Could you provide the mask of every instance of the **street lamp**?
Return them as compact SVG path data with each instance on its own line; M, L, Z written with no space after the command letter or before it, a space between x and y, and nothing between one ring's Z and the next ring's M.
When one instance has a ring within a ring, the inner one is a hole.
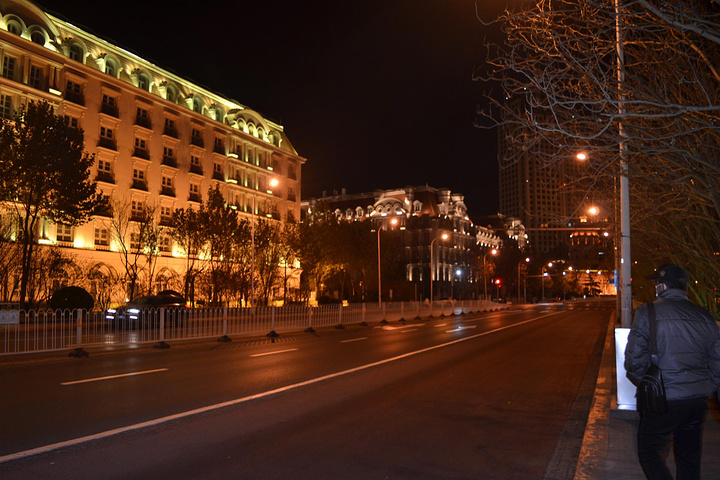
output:
M531 258L527 257L523 260L525 261L520 261L518 264L518 280L517 284L518 292L517 296L518 302L519 304L520 298L520 293L521 273L521 266L525 263L529 263ZM524 300L526 303L526 298Z
M451 299L455 300L454 299L454 286L456 276L458 280L459 281L462 274L462 270L458 268L454 273L456 274L452 277L451 286Z
M378 258L378 303L381 308L382 305L382 296L381 273L381 250L380 233L382 225L382 217L378 226L377 231ZM393 218L390 220L391 225L396 225L398 222L397 218Z
M486 259L488 254L492 254L493 256L497 256L498 254L498 250L494 248L488 252L487 251L483 257L483 277L484 291L484 295L483 300L487 300L487 285L486 278L487 274L486 267Z
M431 304L434 300L433 296L434 268L434 251L433 247L435 241L439 239L444 240L448 240L449 236L446 232L440 236L435 238L431 241L430 248L430 298Z
M255 272L255 221L256 209L257 187L253 194L253 199L251 217L251 293L250 302L253 307L255 304L255 284L254 280ZM269 187L275 187L279 184L279 180L273 177L269 182ZM269 189L268 193L272 193Z
M549 275L545 270L546 266L544 264L541 270L541 271L541 272L541 302L544 302L544 277L549 276ZM550 262L547 264L547 268L552 268L553 264L554 263Z

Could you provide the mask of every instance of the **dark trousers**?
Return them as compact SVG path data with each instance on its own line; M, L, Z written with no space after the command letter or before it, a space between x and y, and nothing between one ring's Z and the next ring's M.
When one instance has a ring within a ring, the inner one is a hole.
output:
M669 451L671 434L674 445L675 457L677 468L677 480L700 480L700 469L703 425L707 407L707 398L695 398L686 400L669 401L667 414L654 414L650 412L641 412L641 417L638 433L638 452L640 463L648 480L672 480L673 477L665 462Z

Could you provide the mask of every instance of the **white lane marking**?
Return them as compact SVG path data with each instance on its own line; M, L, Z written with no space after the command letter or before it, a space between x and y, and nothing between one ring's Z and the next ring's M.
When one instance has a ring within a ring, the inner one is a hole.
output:
M348 343L353 342L360 341L368 339L368 337L359 337L359 338L344 340L343 340L339 343Z
M455 328L450 330L446 330L445 333L451 333L464 330L467 329L473 329L477 327L477 325L468 325L464 326L459 326Z
M258 357L270 355L280 354L299 350L296 348L291 348L293 349L289 349L274 351L262 353L250 355L250 357Z
M151 373L155 373L169 370L166 368L157 369L137 372L107 376L93 378L73 381L65 382L59 384L64 386L78 384L100 381L133 376L142 375Z
M441 324L440 324L433 326L436 328L444 327L448 325L445 323Z
M403 330L399 333L405 333L414 332L418 330L419 329L409 329L407 330Z
M25 458L63 448L110 437L120 434L158 425L168 422L240 404L318 383L382 365L424 353L481 337L487 335L533 322L551 316L560 314L565 312L554 312L536 318L488 331L454 340L441 344L349 369L252 395L163 417L157 419L118 428L62 442L52 444L0 457L0 464L10 461Z

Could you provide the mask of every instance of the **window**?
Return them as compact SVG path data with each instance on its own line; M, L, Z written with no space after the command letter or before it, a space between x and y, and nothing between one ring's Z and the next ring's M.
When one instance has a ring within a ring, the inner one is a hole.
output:
M137 107L136 111L136 115L135 124L147 128L152 128L152 124L150 119L149 112L146 108Z
M143 201L139 200L132 200L131 205L131 213L133 218L143 217L145 210L145 205Z
M10 95L0 95L0 117L10 119L13 117L12 100Z
M59 242L73 242L73 229L70 225L57 224L57 235L56 240Z
M167 176L163 176L162 179L162 187L172 189L173 187L173 181L172 177Z
M115 97L109 95L103 94L102 101L101 112L113 116L118 117L119 111L117 105L117 101Z
M22 34L22 29L20 25L15 21L9 21L7 25L8 32L9 32L15 35L21 36Z
M65 98L74 103L82 105L84 101L81 85L71 80L66 81Z
M43 45L45 45L46 39L45 35L41 32L36 30L31 35L31 41L42 46Z
M138 87L144 90L148 91L150 88L150 82L151 84L150 78L147 74L143 73L141 73L138 78Z
M41 89L42 79L42 69L34 65L31 65L29 75L28 81L28 85L33 87L37 89Z
M224 154L225 152L224 144L224 140L221 138L216 137L214 141L214 150L215 152Z
M170 222L172 215L172 208L169 206L161 206L160 214L161 220L161 222L168 223Z
M107 228L95 228L94 232L95 246L109 246L109 233Z
M131 232L130 237L130 248L133 250L138 250L141 248L140 239L140 234L137 232Z
M136 180L143 183L145 182L145 171L140 169L133 169L133 180Z
M219 163L215 163L214 166L213 171L216 173L222 173L222 165Z
M69 126L75 128L79 128L79 122L78 118L69 116L70 115L64 115L63 120L64 118L64 123Z
M146 150L146 141L145 139L135 138L135 147L142 150Z
M15 72L17 61L15 58L9 56L5 56L3 60L3 67L2 76L9 79L15 79Z
M173 119L167 118L166 117L165 122L164 134L176 138L178 138L178 133L175 122Z
M174 158L174 151L172 148L168 147L164 147L164 157L170 158Z
M194 155L191 155L190 160L190 172L192 173L199 174L203 174L203 169L201 165L201 162L199 157Z
M204 146L203 138L202 137L202 133L203 132L198 129L194 128L192 128L191 137L191 143L194 145L202 147Z
M114 136L113 131L113 129L109 128L103 126L103 127L100 128L100 137L103 138L110 140L113 140Z
M112 59L106 59L105 66L105 73L112 76L117 77L117 74L118 70L116 62Z
M111 171L111 162L109 161L100 159L99 161L98 159L98 172L103 172L110 173Z
M159 249L161 253L170 253L172 250L172 238L166 235L162 236L159 240Z
M69 55L70 59L80 62L83 62L84 56L84 51L81 45L77 43L73 43L75 44L72 44L69 51Z
M195 195L199 195L199 185L194 183L191 183L190 186L190 193Z

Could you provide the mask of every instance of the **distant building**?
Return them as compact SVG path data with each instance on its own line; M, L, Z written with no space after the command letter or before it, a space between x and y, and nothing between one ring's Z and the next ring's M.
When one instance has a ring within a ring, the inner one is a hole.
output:
M518 125L501 125L498 129L499 197L499 208L503 214L520 220L527 230L529 249L535 254L547 254L559 245L567 246L569 242L568 233L552 228L567 227L567 220L575 216L583 198L569 186L571 178L577 178L578 162L573 158L554 160L550 166L548 160L556 148L544 141L535 142L531 145L518 145L527 139L517 133ZM525 108L522 98L512 100L514 108Z
M126 202L134 213L149 205L156 206L159 223L167 222L174 209L198 206L212 188L219 187L227 202L248 219L254 215L274 219L300 216L301 172L305 159L298 154L286 136L283 126L232 99L212 91L43 11L38 5L26 0L0 0L0 116L11 119L16 109L30 101L46 100L72 125L85 131L85 150L96 156L93 174L103 195ZM80 261L95 265L95 270L109 277L122 278L118 254L109 233L109 218L100 215L78 228L44 222L41 233L44 244L71 250ZM162 245L153 289L178 288L178 280L184 273L181 254L168 237ZM277 187L271 187L271 179L279 180ZM128 28L128 36L137 34Z
M320 202L328 207L338 220L349 221L371 221L374 228L402 231L402 243L405 252L404 259L406 272L403 296L407 299L424 299L430 297L430 279L435 281L433 295L436 299L453 296L457 298L477 298L478 288L477 252L489 248L498 248L502 246L501 237L492 230L474 225L468 215L463 196L448 189L426 186L410 186L398 189L382 190L357 194L349 194L344 190L302 202L303 213L310 221ZM399 220L395 226L390 223L393 219ZM447 240L442 239L443 234L448 234Z

